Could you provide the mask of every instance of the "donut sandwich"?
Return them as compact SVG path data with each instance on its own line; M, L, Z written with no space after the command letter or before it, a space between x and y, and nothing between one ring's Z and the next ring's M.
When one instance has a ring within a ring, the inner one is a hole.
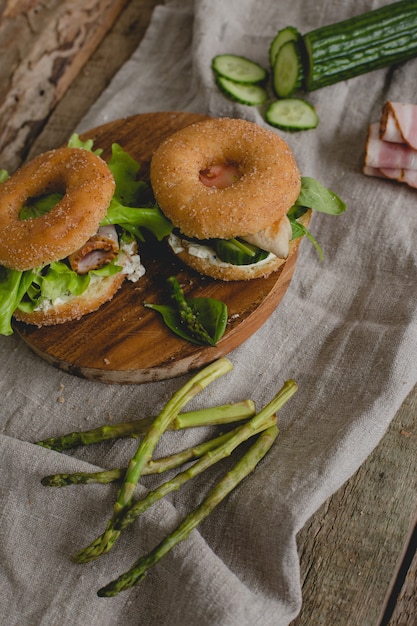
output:
M245 280L267 276L284 264L295 248L291 223L287 214L299 197L301 186L301 175L289 146L278 134L249 121L227 118L211 118L191 125L178 131L163 141L153 154L150 170L151 183L156 200L161 210L175 227L167 240L173 251L186 264L202 274L221 280ZM309 223L311 210L304 210L297 219L306 227Z
M149 208L137 209L142 182L137 180L138 163L117 144L112 144L112 156L107 164L93 149L91 140L84 142L75 134L67 146L41 154L9 176L0 169L0 334L12 334L12 318L38 326L53 325L77 319L97 309L112 298L126 278L135 282L144 274L137 243L143 240L141 226L150 231L159 242L166 239L172 251L186 264L201 274L224 281L245 280L268 276L283 265L296 248L296 240L304 234L318 247L307 229L312 209L334 214L342 213L346 206L335 194L313 179L301 176L293 155L286 141L275 132L243 119L208 118L177 131L161 142L152 155L150 166L150 180L153 193Z
M53 325L77 319L97 309L112 298L126 278L136 282L146 272L140 261L136 238L108 219L110 205L117 211L119 204L115 198L116 182L108 165L98 154L81 146L68 145L39 155L16 171L13 175L4 177L0 185L0 334L13 333L11 318L39 326ZM47 206L43 208L42 199Z

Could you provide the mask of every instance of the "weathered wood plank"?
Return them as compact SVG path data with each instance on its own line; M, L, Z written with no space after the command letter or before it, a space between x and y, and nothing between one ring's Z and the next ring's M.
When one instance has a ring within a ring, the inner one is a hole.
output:
M388 606L389 612L385 619L381 622L381 626L410 626L416 623L417 619L417 554L416 550L417 536L415 528L406 557L405 567L407 568L404 579L400 587L398 595L393 598L393 607ZM411 563L407 562L411 559L413 553L415 558L412 558Z
M14 172L26 155L29 147L48 117L67 89L117 18L127 0L87 0L83 1L59 0L40 1L8 0L0 6L0 83L2 87L0 95L0 166Z
M346 626L376 626L380 623L381 613L394 576L399 566L399 558L414 522L417 502L417 387L410 395L398 413L380 444L354 476L321 507L299 534L298 539L301 563L301 573L303 588L303 608L292 626ZM412 622L398 622L404 625Z
M142 39L149 24L154 7L162 2L155 0L135 0L127 5L109 33L76 77L64 97L51 113L45 126L33 142L27 157L29 159L40 153L65 143L74 129L119 69L128 59L137 47Z

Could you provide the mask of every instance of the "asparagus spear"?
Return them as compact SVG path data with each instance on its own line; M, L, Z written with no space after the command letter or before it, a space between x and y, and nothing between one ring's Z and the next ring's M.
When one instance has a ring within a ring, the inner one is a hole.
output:
M258 429L248 428L244 426L238 427L227 441L208 452L202 457L196 463L186 470L178 474L172 479L164 483L152 491L148 493L146 497L131 505L124 514L117 524L117 528L121 530L130 525L143 512L153 504L173 491L177 490L189 480L195 477L216 463L230 455L244 441L257 434L276 424L276 416L270 416Z
M142 475L159 474L165 471L177 468L190 461L201 457L209 451L221 445L231 437L235 431L231 431L210 440L171 455L154 460L150 459L147 464L143 469ZM41 482L44 486L61 487L74 484L83 484L96 483L107 484L122 479L126 472L126 468L115 468L113 469L96 472L88 472L60 473L44 477Z
M116 528L122 529L129 525L141 513L157 500L178 488L188 480L196 476L222 459L231 455L235 448L254 435L267 429L276 424L276 412L281 409L284 404L297 390L297 386L294 381L290 380L285 382L283 386L271 401L256 415L246 423L234 429L228 438L216 447L210 450L192 466L151 492L143 499L127 508L116 523Z
M63 451L77 446L94 444L113 439L128 437L136 438L146 433L156 418L152 416L142 419L103 426L85 431L72 432L55 438L48 438L35 443L40 446L58 451ZM174 418L167 428L170 430L174 430L211 425L225 424L245 419L254 415L255 411L253 400L245 400L239 402L231 403L211 408L199 409L192 411L181 413Z
M106 530L88 546L74 555L73 560L79 563L88 562L98 557L106 549L109 542L113 544L120 534L120 530L115 530L115 525L131 503L135 489L145 466L152 457L153 451L160 438L170 423L178 414L185 404L189 401L200 391L213 381L231 370L233 366L229 360L224 357L207 366L196 374L174 394L156 418L139 445L129 464L115 504L113 509L113 513L107 524Z
M187 538L193 529L211 513L214 509L243 479L251 473L270 448L277 436L278 428L274 426L261 433L257 441L241 459L216 485L201 504L189 514L179 526L171 533L153 550L149 554L142 557L126 572L97 592L99 597L111 597L116 595L121 591L127 589L141 581L150 567L154 565L177 544Z
M124 478L126 472L126 468L112 468L112 469L95 472L87 472L59 473L42 477L41 483L43 486L52 487L62 487L70 485L74 485L95 483L106 484L118 481Z
M177 489L187 481L201 473L209 467L232 453L235 448L253 435L270 427L277 422L275 414L296 390L298 386L292 381L287 381L275 397L261 412L246 423L232 431L232 436L212 450L208 451L203 457L187 470L179 474L170 481L168 481L150 493L143 499L125 509L114 522L114 530L119 532L131 523L144 511L155 502L172 491ZM114 535L102 549L101 554L108 552L119 535Z
M179 315L181 320L191 333L195 337L204 343L214 347L216 343L208 333L206 329L201 325L195 312L189 305L186 300L182 289L176 277L172 276L167 279L168 286L171 288L171 295L172 299L177 305Z

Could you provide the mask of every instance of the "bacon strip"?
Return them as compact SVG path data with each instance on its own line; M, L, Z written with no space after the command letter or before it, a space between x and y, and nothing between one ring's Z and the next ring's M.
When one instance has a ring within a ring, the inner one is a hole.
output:
M78 250L71 254L68 258L71 268L76 272L81 275L87 274L90 270L97 269L111 262L117 255L119 251L119 246L117 233L114 226L104 226L99 228L96 234L92 237Z
M390 179L403 183L417 189L417 105L394 102L389 101L384 104L379 122L374 123L369 125L363 170L364 175Z
M374 123L369 125L365 159L365 165L378 168L396 168L417 170L417 151L404 144L388 142L380 139L379 128L379 123Z
M223 164L214 164L199 172L200 181L207 187L213 187L219 189L223 189L230 186L241 177L241 173L238 164L233 162L227 162Z
M410 170L398 168L376 168L368 166L363 166L363 172L365 175L382 178L387 178L399 182L404 183L413 188L417 188L417 170Z
M405 143L417 151L417 105L413 104L407 104L389 101L383 106L380 124L380 137L383 141L398 143Z

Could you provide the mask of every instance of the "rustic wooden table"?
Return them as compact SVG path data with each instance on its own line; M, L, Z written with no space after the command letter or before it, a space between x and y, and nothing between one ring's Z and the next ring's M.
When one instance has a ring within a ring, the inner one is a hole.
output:
M405 401L378 447L351 479L320 508L298 535L303 589L303 608L292 626L411 626L417 622L416 578L417 446L417 387ZM147 27L157 0L87 0L83 3L74 3L69 0L32 1L6 0L0 4L0 78L3 88L0 97L0 166L13 170L25 159L64 143L113 76L139 44Z

